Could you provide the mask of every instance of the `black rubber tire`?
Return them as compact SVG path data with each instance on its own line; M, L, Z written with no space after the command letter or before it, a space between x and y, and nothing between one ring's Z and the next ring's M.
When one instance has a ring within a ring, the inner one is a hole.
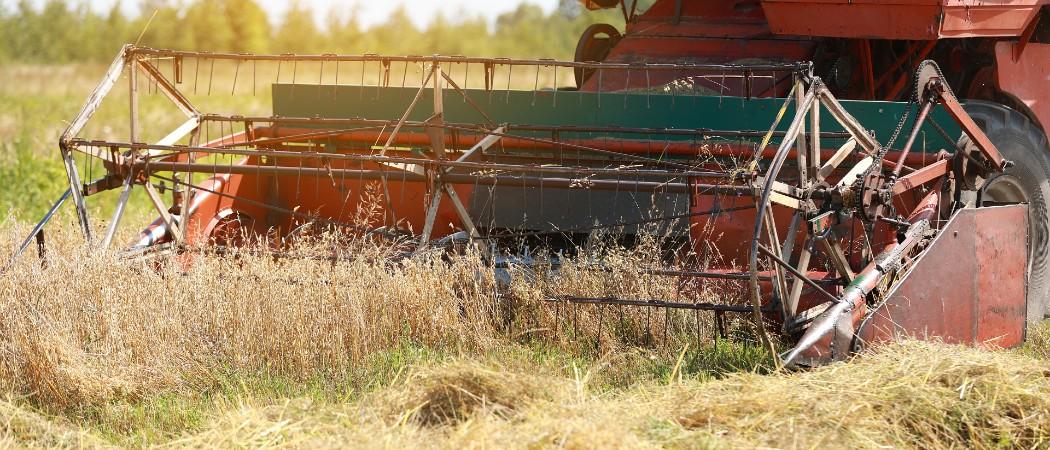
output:
M609 24L599 23L588 26L583 32L575 50L574 61L579 62L602 62L611 50L619 41L622 37L621 33L613 26ZM577 88L580 88L593 73L594 69L586 69L577 67L573 70ZM597 37L600 35L608 36L604 38Z
M1045 134L1023 114L1001 104L991 102L971 100L964 103L964 109L984 131L1006 159L1015 164L1006 170L1007 175L1014 177L1023 190L1029 202L1029 271L1027 302L1027 317L1029 324L1050 317L1050 262L1048 258L1050 239L1050 204L1050 149Z

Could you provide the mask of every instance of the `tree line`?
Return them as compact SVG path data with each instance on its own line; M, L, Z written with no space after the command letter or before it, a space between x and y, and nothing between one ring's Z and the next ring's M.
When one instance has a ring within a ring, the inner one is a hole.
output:
M142 46L179 49L255 53L366 53L427 55L436 53L454 55L572 58L578 38L587 25L598 22L612 23L622 30L623 18L615 11L584 11L575 0L561 0L558 8L549 13L535 5L524 2L513 11L499 15L491 25L482 15L465 12L452 18L439 14L424 28L416 27L403 8L397 10L382 23L366 28L357 21L355 8L337 7L325 12L323 24L316 21L314 12L296 0L282 17L272 17L254 0L140 0L138 16L128 17L119 1L107 12L98 12L81 2L49 0L39 7L29 0L20 0L14 8L0 9L0 61L49 63L108 61L123 44L138 42Z

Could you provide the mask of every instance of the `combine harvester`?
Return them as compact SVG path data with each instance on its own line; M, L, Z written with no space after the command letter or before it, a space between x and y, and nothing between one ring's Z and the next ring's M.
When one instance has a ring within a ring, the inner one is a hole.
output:
M513 242L569 249L595 231L611 229L626 239L655 224L665 235L721 262L649 269L670 279L726 281L741 290L738 304L662 299L551 297L552 302L745 314L767 345L773 332L790 350L781 356L787 364L810 365L843 358L863 345L906 335L963 343L1014 346L1024 341L1026 325L1047 315L1050 280L1047 250L1050 155L1043 127L1050 122L1050 9L1044 0L762 0L659 0L644 11L632 2L586 0L588 8L620 8L628 22L624 34L606 24L586 29L573 62L449 56L248 55L125 47L59 142L71 189L54 207L71 198L86 238L95 245L110 246L131 191L143 190L160 215L130 248L135 255L175 253L205 246L222 249L262 241L277 250L288 240L325 229L411 238L416 251L461 238L474 242L493 265L505 259ZM129 138L120 140L85 137L85 125L125 74L130 81ZM118 192L116 212L102 236L92 236L87 200L110 189ZM169 99L181 125L158 133L156 118L145 121L138 113L140 95ZM260 114L217 113L231 96L273 108ZM372 222L354 220L359 204L375 200L383 210ZM43 220L22 248L42 239Z

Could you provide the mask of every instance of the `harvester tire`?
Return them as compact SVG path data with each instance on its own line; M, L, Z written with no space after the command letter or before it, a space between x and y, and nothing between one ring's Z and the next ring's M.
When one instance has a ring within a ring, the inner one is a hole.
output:
M979 205L989 205L1005 202L1027 202L1029 209L1027 320L1031 323L1050 317L1050 232L1050 203L1050 147L1043 131L1023 114L1001 104L983 101L967 101L963 107L996 146L1004 158L1015 163L1005 173L994 176L984 182L978 197Z
M588 26L582 34L575 51L574 62L602 62L608 55L611 50L619 41L622 37L621 33L613 26L609 24L599 23ZM573 70L577 88L581 88L588 78L594 73L594 69L587 69L578 67Z

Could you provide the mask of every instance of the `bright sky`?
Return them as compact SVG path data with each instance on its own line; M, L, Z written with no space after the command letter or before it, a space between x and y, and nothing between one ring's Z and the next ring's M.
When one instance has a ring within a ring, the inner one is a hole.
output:
M549 12L557 6L559 0L300 0L303 4L314 8L320 19L330 11L334 4L349 10L357 6L359 23L366 27L385 21L387 16L399 6L403 5L411 19L419 26L425 26L437 12L443 12L447 18L454 19L463 13L473 16L479 14L491 19L495 18L498 14L513 10L521 3L527 2L539 5ZM292 0L257 0L263 8L273 12L270 17L281 15L291 4ZM108 11L117 0L74 0L73 3L85 2L98 11ZM136 13L138 1L133 0L123 0L122 4L127 8L129 13ZM17 5L18 0L0 0L0 5L9 10ZM31 0L34 4L41 5L47 0Z

